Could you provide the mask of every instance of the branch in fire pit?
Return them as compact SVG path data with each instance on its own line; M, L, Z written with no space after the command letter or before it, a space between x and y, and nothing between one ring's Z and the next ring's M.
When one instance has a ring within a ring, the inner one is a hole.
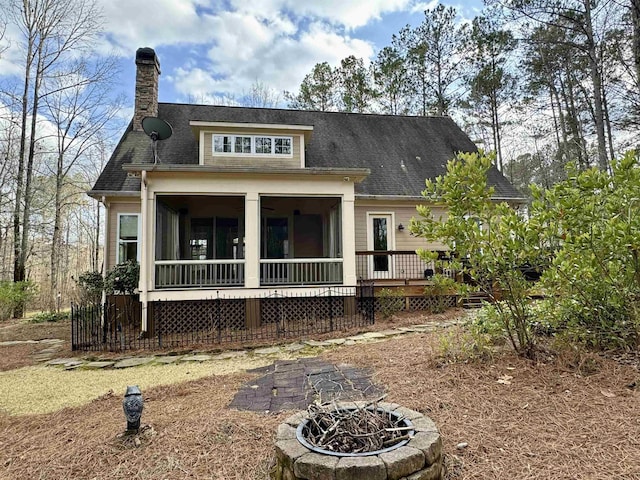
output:
M394 445L410 438L413 427L407 426L405 419L377 406L383 397L359 407L355 404L351 407L339 406L335 403L322 405L311 405L308 410L310 419L302 432L303 437L312 445L323 450L342 453L364 453L377 451Z

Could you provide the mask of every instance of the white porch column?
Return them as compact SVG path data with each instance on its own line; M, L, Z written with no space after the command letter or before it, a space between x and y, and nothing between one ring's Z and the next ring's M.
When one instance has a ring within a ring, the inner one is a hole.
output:
M351 195L350 197L343 197L342 204L342 225L343 281L345 286L357 286L356 266L355 243L355 216L354 199Z
M258 288L260 285L260 204L258 192L246 192L245 201L245 288Z
M141 237L139 245L140 250L140 267L139 290L141 306L141 331L146 332L148 327L147 321L148 319L148 294L153 278L153 241L150 241L153 237L152 229L154 228L154 207L153 209L154 196L150 193L148 188L146 171L142 171L141 188L141 214L140 218L141 226Z

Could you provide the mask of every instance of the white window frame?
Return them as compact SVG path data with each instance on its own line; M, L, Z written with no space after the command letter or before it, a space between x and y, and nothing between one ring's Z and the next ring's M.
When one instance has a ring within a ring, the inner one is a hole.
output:
M117 264L124 262L120 257L120 247L121 243L133 243L133 241L129 240L123 242L120 237L120 226L121 222L120 220L122 216L137 216L137 238L135 241L137 245L136 254L136 259L139 264L141 261L141 235L142 231L141 218L141 213L117 213L117 225L116 248L116 254Z
M286 135L252 134L228 134L215 132L211 134L211 151L213 156L222 156L226 157L233 156L258 157L293 158L294 142L294 137ZM215 141L216 137L229 137L231 140L231 152L215 152ZM235 152L236 138L251 138L251 153ZM271 153L260 153L256 152L256 138L269 138L271 141ZM276 145L276 140L280 139L287 139L290 143L290 149L289 153L275 153Z

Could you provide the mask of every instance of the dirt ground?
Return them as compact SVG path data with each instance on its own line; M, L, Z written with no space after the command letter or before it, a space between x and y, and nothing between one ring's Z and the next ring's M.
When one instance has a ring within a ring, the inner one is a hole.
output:
M509 353L499 354L492 361L449 364L438 360L439 333L406 336L381 342L340 348L322 354L324 360L374 368L374 381L386 387L388 399L431 416L442 432L448 479L640 479L640 373L632 366L596 356L549 358L537 363L517 358ZM103 396L86 405L42 415L0 416L0 478L111 479L267 479L276 427L290 412L275 414L232 411L228 406L239 387L254 376L243 373L209 376L195 381L146 389L143 423L153 427L144 433L137 448L131 439L118 437L125 427L120 394ZM462 442L469 444L465 449L455 447Z
M50 338L56 338L65 340L70 342L71 336L71 325L70 320L50 323L51 322L39 323L28 323L23 320L12 319L4 322L0 322L0 342L12 340L40 340Z

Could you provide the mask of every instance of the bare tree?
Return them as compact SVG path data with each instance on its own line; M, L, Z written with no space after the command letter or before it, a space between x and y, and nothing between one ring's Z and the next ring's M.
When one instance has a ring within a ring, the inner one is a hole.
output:
M242 105L247 107L262 108L278 108L281 98L280 93L263 82L255 79L251 86L248 93L243 93L241 99Z
M21 34L21 42L24 77L21 101L21 129L13 220L14 264L14 282L24 281L26 277L26 262L28 249L31 205L32 201L32 186L38 129L37 121L41 98L52 93L42 90L45 79L56 77L73 76L75 65L68 60L86 53L97 32L100 21L100 15L93 0L9 0L9 18L18 28ZM24 305L19 305L13 315L22 317ZM86 80L77 75L78 84L83 84Z
M78 60L73 70L81 79L57 76L46 80L48 89L51 93L43 97L43 113L52 124L55 130L54 137L56 146L54 154L55 162L52 172L55 179L54 198L54 213L51 262L50 267L50 291L49 304L50 308L57 307L56 299L58 294L59 268L62 257L62 225L68 202L77 196L76 190L65 191L75 167L86 158L89 151L101 143L108 126L123 103L121 99L110 98L114 76L118 74L115 59L107 57L91 62L85 59Z

